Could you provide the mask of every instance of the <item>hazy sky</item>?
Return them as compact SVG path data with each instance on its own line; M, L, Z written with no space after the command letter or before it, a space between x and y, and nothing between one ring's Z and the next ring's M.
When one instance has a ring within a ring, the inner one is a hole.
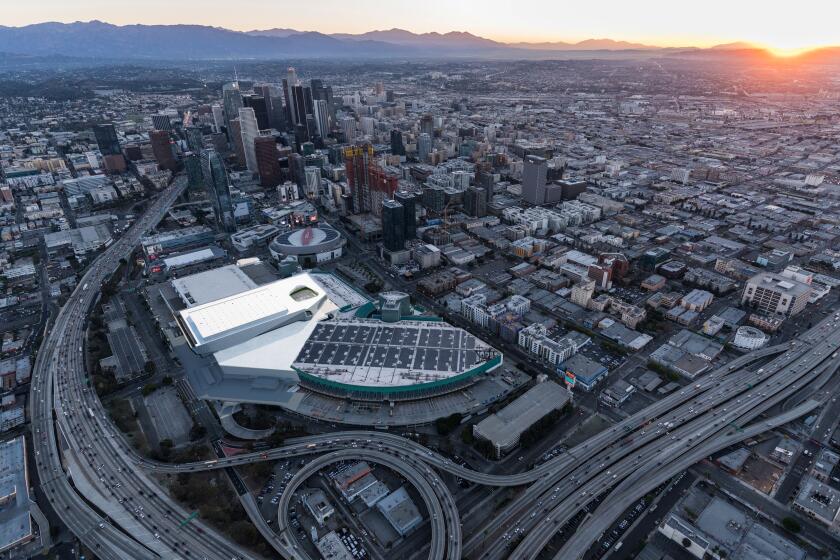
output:
M0 25L16 26L45 21L72 21L96 19L118 24L143 23L194 23L243 30L283 27L324 32L357 32L398 27L417 32L459 30L503 41L540 41L609 38L669 46L707 46L723 42L746 41L780 50L793 50L826 45L840 45L840 1L833 0L438 0L31 0L0 0Z

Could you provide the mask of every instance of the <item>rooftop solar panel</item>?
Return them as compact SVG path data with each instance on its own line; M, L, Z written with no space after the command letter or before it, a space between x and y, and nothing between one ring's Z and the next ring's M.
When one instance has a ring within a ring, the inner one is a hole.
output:
M387 324L372 320L345 320L341 322L328 321L318 325L298 355L296 366L306 371L345 383L367 385L411 384L446 379L473 367L480 361L476 348L487 347L471 335L450 325L403 322L398 325Z

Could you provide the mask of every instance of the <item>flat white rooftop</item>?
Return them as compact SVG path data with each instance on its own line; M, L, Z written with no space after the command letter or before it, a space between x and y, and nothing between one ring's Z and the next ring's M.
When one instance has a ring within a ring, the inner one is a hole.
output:
M172 280L172 285L187 307L195 307L254 289L259 286L237 265L229 265ZM211 248L206 250L212 253ZM191 256L192 253L183 256Z
M317 307L328 295L309 274L300 274L180 311L179 316L180 322L193 347L199 350L210 343L214 343L213 352L228 347L283 325L282 319L287 316L294 316L294 320L299 320L301 313Z
M331 300L340 308L347 306L355 308L361 306L371 300L363 295L341 280L331 274L325 273L312 273L312 277L328 292Z
M571 398L569 392L563 387L551 381L547 381L536 385L498 412L489 416L474 426L476 433L503 449L508 448L518 441L523 432L551 411L562 408Z
M169 257L162 259L167 268L183 266L214 258L220 254L211 247L207 247L198 250Z

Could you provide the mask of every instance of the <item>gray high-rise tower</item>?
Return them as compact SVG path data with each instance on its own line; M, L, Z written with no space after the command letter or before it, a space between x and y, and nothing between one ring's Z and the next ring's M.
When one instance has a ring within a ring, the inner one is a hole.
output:
M395 193L394 199L402 205L404 210L404 228L406 241L407 240L416 238L416 207L419 197L416 193L400 191Z
M298 123L294 96L291 89L295 86L300 84L296 72L295 68L289 67L287 70L287 76L283 81L283 92L286 106L287 120L290 126L293 127Z
M487 207L486 190L476 186L469 186L464 195L464 209L470 216L481 217L486 216L487 212Z
M384 247L389 251L401 251L405 249L405 228L404 209L402 205L395 200L386 200L382 201L382 237Z
M522 185L522 197L524 201L534 205L541 205L545 203L545 197L547 181L547 163L545 159L540 157L531 155L526 157L524 163Z
M432 150L432 137L426 132L419 134L417 142L417 154L418 160L425 163L429 161Z
M239 109L239 117L243 149L247 168L252 173L258 173L258 166L254 141L260 134L259 126L253 109L249 107Z
M112 123L94 125L93 130L98 147L103 156L114 155L118 155L122 153L116 129Z
M238 82L232 82L223 85L222 91L226 125L228 129L228 137L231 141L230 122L238 117L239 109L243 107L243 102Z
M328 102L322 99L314 100L314 115L317 127L318 135L325 139L329 135L330 127L330 118Z

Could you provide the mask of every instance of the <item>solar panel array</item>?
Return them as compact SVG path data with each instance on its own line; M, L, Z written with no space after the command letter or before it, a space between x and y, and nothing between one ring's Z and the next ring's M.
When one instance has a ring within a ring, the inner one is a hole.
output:
M348 322L324 322L319 324L309 338L295 361L296 365L304 369L352 371L364 378L364 372L379 368L406 370L410 380L410 372L455 374L463 372L478 362L477 341L473 336L460 329L436 324L424 325L388 324L372 320L369 325L361 321Z

